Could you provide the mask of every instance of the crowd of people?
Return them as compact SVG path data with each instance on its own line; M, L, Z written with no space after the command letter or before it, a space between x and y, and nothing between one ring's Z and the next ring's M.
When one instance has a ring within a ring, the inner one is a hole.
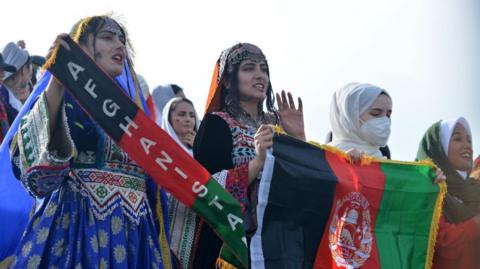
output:
M34 212L15 251L6 265L13 268L214 268L222 245L222 240L194 212L153 182L141 167L90 118L59 80L40 68L53 54L54 46L69 48L62 33L55 40L51 51L45 57L29 55L24 42L11 42L5 45L0 56L0 142L17 116L23 118L12 141L2 141L11 145L13 171L36 202ZM151 95L145 79L135 73L132 67L130 40L124 27L110 16L94 16L79 20L69 34L109 77L116 79L122 75L135 81L135 85L120 85L124 91L140 93L144 102L137 103L145 110L149 110L153 125L157 124L191 156L207 169L214 179L240 203L248 242L256 229L255 211L259 184L267 152L272 146L276 124L291 136L306 142L302 100L287 92L275 93L271 82L267 58L258 46L247 43L239 43L222 51L216 65L204 115L200 114L183 89L175 84L155 87ZM417 160L432 159L438 167L436 181L446 181L448 188L438 233L433 268L480 268L480 158L473 162L472 135L467 119L460 116L455 119L442 119L432 125L419 140ZM364 83L349 83L334 93L330 113L330 132L326 143L346 152L354 163L365 155L390 159L390 152L387 145L390 131L393 97L384 88ZM44 87L33 106L18 114L35 87ZM42 77L50 81L39 86ZM125 73L126 63L131 70Z

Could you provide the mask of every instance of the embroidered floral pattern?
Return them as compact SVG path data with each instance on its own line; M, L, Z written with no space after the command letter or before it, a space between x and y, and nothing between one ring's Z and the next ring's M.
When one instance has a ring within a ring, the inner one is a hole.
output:
M114 249L114 256L117 263L122 263L125 259L126 255L126 251L125 247L121 245L117 245Z
M22 248L22 255L23 257L27 257L29 255L32 248L32 241L31 243L30 241L26 243Z
M243 212L244 211L248 202L247 190L248 188L248 164L255 156L254 136L256 132L255 128L240 123L224 112L215 112L214 114L220 117L226 121L231 131L232 135L233 147L231 155L234 168L230 170L224 170L214 174L213 177L220 181L225 181L224 186L241 204ZM225 171L229 172L225 175Z
M55 256L59 257L63 254L65 246L64 245L64 239L59 239L61 240L56 241L54 245L53 251Z
M101 248L106 248L109 240L109 238L108 234L105 230L101 229L98 234L99 238L99 244Z
M242 164L247 163L255 157L254 136L256 132L256 128L241 123L232 118L228 113L222 112L216 112L212 113L220 117L227 122L232 134L233 147L232 154L232 161L234 166L238 166Z
M234 169L230 170L226 180L226 188L230 194L239 201L242 207L242 211L244 211L247 203L248 203L247 193L248 183L248 164L244 164Z
M95 253L98 253L98 242L96 236L94 236L94 235L90 237L90 242L92 249Z
M43 244L47 238L49 233L49 229L45 227L44 227L40 229L37 234L37 238L36 243L39 244Z
M108 172L96 169L80 169L71 171L75 179L69 182L70 186L75 190L79 191L83 195L89 198L92 208L93 213L96 218L103 220L109 215L112 210L119 206L121 206L126 216L133 222L138 224L141 216L147 215L148 209L145 179L136 177L118 172Z
M107 269L109 267L107 262L103 257L100 262L100 264L99 268L102 269Z
M122 221L119 217L115 216L111 218L111 229L113 234L115 235L119 234L122 229Z
M65 230L67 230L70 224L70 214L67 212L63 215L62 220L62 228Z
M30 269L35 269L39 267L41 261L41 257L39 255L35 254L36 255L33 255L29 258L27 268Z
M59 187L68 173L70 168L65 163L64 165L44 167L42 166L35 166L30 169L22 175L21 180L25 187L31 194L35 196L42 197Z

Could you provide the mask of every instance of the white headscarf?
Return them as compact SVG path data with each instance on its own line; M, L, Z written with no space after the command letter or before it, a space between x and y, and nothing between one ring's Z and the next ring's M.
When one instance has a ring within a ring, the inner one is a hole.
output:
M192 156L193 156L193 151L183 144L177 135L173 127L170 123L168 119L169 117L169 112L172 104L177 101L181 100L183 98L177 97L176 97L167 102L163 109L162 113L165 117L162 117L160 127L166 132L188 153ZM195 120L196 118L195 127L195 131L197 131L200 123L198 117L197 113L195 112ZM194 110L195 111L195 107Z
M389 94L383 89L370 84L362 84L353 82L348 84L335 92L332 101L330 111L330 122L332 130L332 141L328 144L338 148L344 151L354 148L368 155L376 157L383 157L378 146L372 145L360 137L360 117L374 102L379 95L383 93Z
M170 247L180 260L180 262L186 269L190 257L190 253L193 247L193 239L195 235L195 229L197 222L198 224L196 213L179 201L169 193L166 194L168 198L167 202L170 221L170 237L171 243ZM173 103L182 99L181 97L177 97L170 100L163 106L161 121L160 127L164 130L192 157L194 152L182 143L176 133L173 127L168 120L170 109ZM195 126L195 131L197 131L199 126L198 114L195 112L196 123Z
M469 125L467 121L464 117L453 118L455 119L442 120L440 123L440 141L442 145L442 147L448 159L448 150L451 138L453 134L453 131L457 124L461 124L466 130L469 135L471 136L471 130ZM467 171L456 170L461 175L463 179L467 179L468 175Z
M176 96L170 84L165 86L158 86L153 90L152 95L153 101L155 105L155 109L156 117L157 124L161 126L163 117L162 115L164 108L168 102L172 99L176 97Z

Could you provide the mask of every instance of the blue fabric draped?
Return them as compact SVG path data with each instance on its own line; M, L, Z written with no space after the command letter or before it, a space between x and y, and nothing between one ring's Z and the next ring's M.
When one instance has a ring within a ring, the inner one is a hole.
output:
M16 178L12 168L12 163L10 153L10 144L19 127L21 119L24 115L30 111L40 95L47 87L51 77L51 73L46 71L42 78L38 81L34 89L15 119L5 137L0 147L0 220L2 220L2 225L0 225L0 261L13 254L18 243L28 223L30 213L34 206L34 200L24 189L20 180ZM130 71L130 66L126 60L125 67L121 75L117 76L115 80L121 87L124 92L132 99L136 102L136 89L133 77ZM150 114L146 102L140 91L139 95L142 108L149 117ZM161 194L162 206L162 210L166 217L166 198L163 190ZM153 189L155 188L154 184L150 184Z
M23 232L28 222L29 214L33 207L34 203L34 199L26 192L21 183L15 176L13 172L9 147L13 137L17 131L20 124L21 119L32 107L49 82L51 74L47 72L38 82L35 88L27 100L12 124L3 141L0 147L0 218L4 224L0 226L0 233L2 236L0 239L0 261L13 253L18 242L19 242Z
M146 106L146 101L140 89L136 90L137 89L133 86L135 85L133 77L131 74L130 70L130 66L127 61L125 61L126 63L123 70L122 74L115 79L116 81L121 87L128 96L138 105L136 101L136 97L137 91L139 94L141 103L141 107L147 115L148 116L150 116L150 112L147 105Z

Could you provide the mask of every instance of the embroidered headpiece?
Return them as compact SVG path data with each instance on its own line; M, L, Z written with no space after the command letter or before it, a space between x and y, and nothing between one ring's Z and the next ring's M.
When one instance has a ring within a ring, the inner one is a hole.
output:
M232 74L238 64L245 60L250 60L256 62L264 62L268 64L265 56L259 47L249 43L238 43L222 52L216 64L207 101L205 113L220 110L222 99L221 94L222 82L226 76L226 74Z
M104 31L109 32L115 34L120 37L125 35L119 24L112 19L108 17L106 17L104 21L104 23L101 29L101 31Z

